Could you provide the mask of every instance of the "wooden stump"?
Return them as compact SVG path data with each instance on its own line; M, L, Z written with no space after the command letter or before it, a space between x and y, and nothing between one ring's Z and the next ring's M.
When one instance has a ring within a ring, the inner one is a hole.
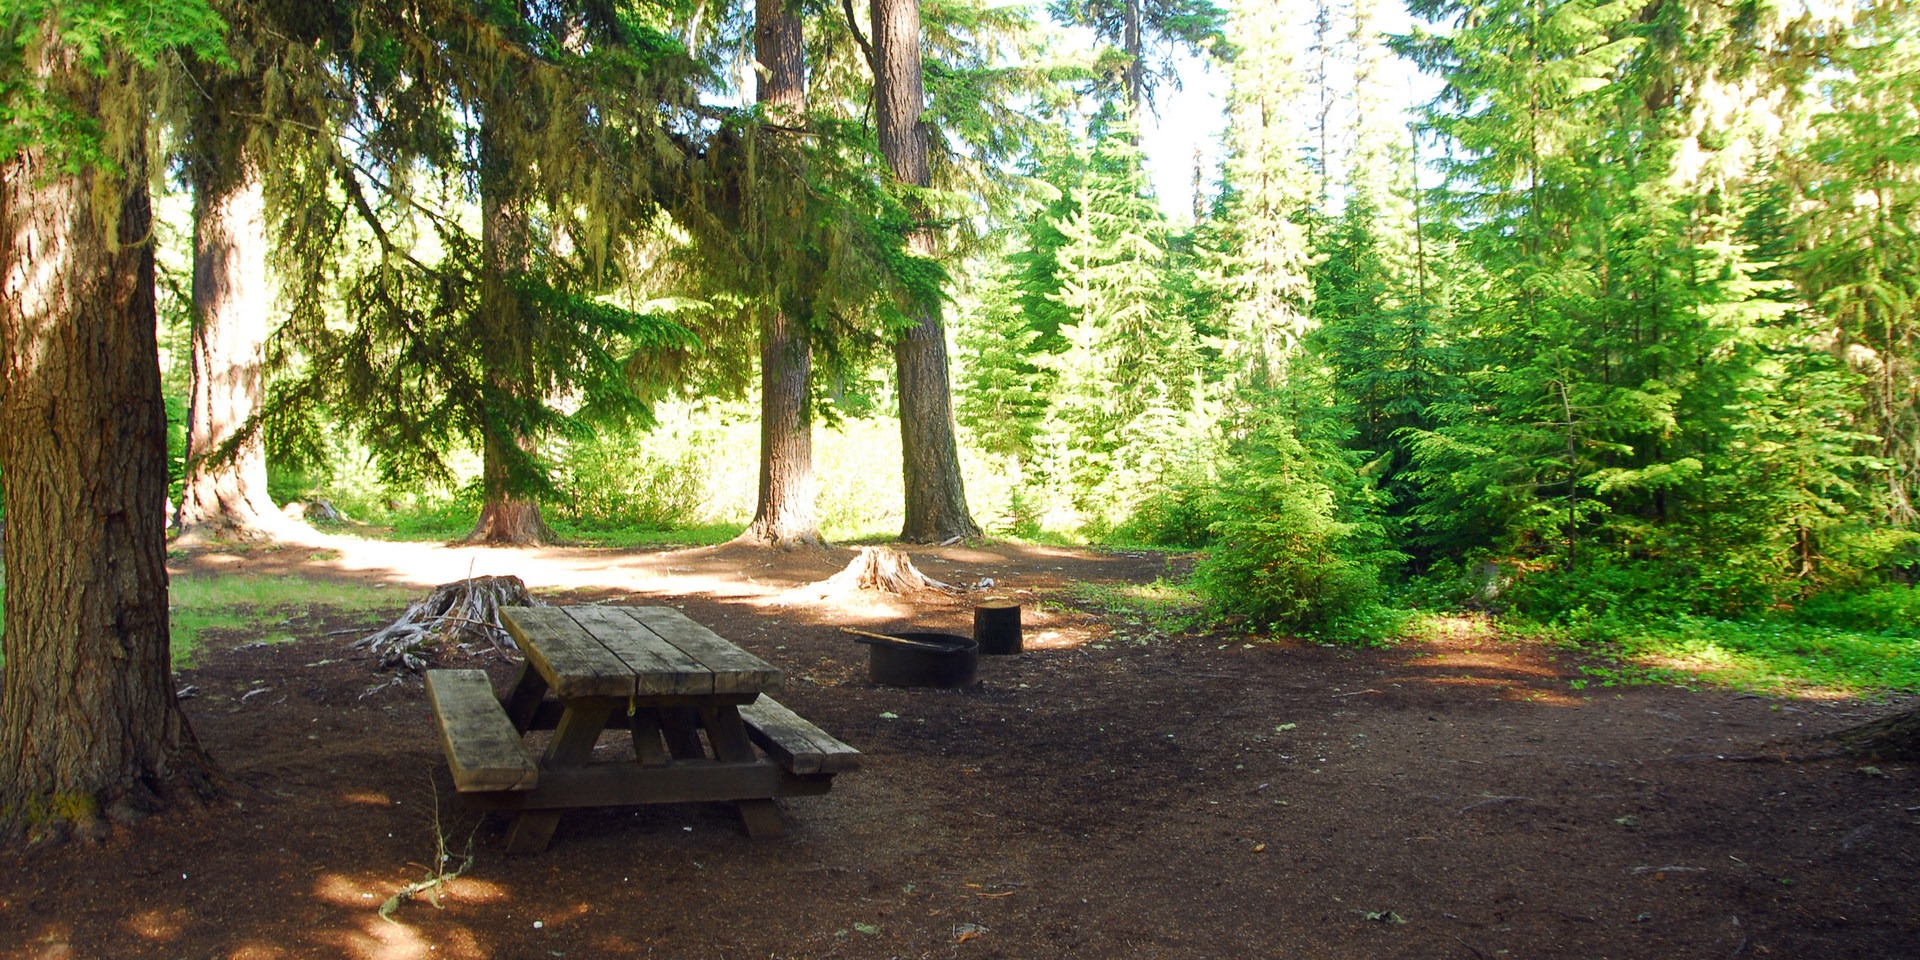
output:
M378 655L381 670L399 666L417 673L425 668L432 649L447 640L466 648L484 641L500 651L515 649L514 641L499 620L500 605L545 606L544 602L534 599L518 576L471 578L438 586L427 598L412 603L396 622L351 644L353 649L364 649Z
M1015 601L1003 598L990 598L975 606L974 614L974 638L978 643L982 655L1009 655L1022 653L1023 645L1020 605Z
M926 589L949 590L950 585L926 576L914 566L906 554L884 547L862 547L848 566L817 586L829 591L844 591L871 590L899 594L907 594Z

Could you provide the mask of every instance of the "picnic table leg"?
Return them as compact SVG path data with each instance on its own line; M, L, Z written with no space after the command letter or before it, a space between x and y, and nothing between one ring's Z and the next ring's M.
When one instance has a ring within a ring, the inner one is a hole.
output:
M732 705L700 709L699 714L718 760L733 762L753 761L757 757L737 708ZM772 798L741 799L735 802L748 835L755 839L785 837L786 826Z
M519 676L504 702L505 711L516 729L524 735L529 729L548 689L548 681L529 663L523 663Z
M674 759L706 759L706 751L699 738L696 714L692 707L669 707L659 710L659 718L667 747Z
M645 767L665 766L669 761L669 755L664 745L660 710L653 708L643 708L636 711L631 723L631 734L636 762Z
M559 769L584 766L614 707L613 700L589 699L570 702L563 713L541 762L542 769ZM561 815L556 809L520 812L511 826L507 839L507 852L511 854L539 852L548 846Z

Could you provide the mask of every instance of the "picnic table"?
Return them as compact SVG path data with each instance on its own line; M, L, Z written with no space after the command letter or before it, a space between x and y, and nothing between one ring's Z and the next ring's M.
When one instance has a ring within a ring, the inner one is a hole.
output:
M859 753L766 696L783 682L781 671L671 608L584 605L568 607L502 607L501 620L527 658L517 680L504 698L496 698L484 671L436 669L427 673L428 693L457 791L478 807L516 812L507 840L508 852L534 852L546 848L564 809L648 803L734 801L750 837L773 837L786 833L774 797L825 794L835 774L858 768ZM595 748L607 730L629 731L632 754L595 763ZM526 734L551 729L552 736L536 759Z

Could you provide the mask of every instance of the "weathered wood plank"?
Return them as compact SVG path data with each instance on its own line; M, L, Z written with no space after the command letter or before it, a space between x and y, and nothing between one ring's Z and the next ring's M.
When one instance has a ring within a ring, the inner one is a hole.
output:
M562 608L572 619L629 667L635 677L635 696L677 695L707 695L715 692L713 671L700 660L661 639L658 634L639 624L622 609L591 605Z
M827 778L801 778L792 776L768 759L746 762L730 762L709 760L675 761L664 767L639 767L633 764L596 764L578 768L543 771L540 787L527 791L462 794L469 803L483 809L538 811L590 806L611 806L636 804L749 800L786 796L826 794L831 784Z
M500 607L501 620L519 644L520 648L548 681L554 694L564 699L593 696L631 697L634 693L634 673L628 665L594 638L561 608Z
M765 661L724 639L670 607L626 607L621 609L667 643L696 659L712 671L714 678L714 693L725 694L778 690L783 680L782 672Z
M750 738L787 769L798 775L833 774L858 769L861 763L860 752L770 698L763 696L754 702L738 709Z
M456 788L461 791L521 791L534 788L539 782L539 769L527 752L520 735L494 694L486 674L478 670L429 670L426 675L426 689Z

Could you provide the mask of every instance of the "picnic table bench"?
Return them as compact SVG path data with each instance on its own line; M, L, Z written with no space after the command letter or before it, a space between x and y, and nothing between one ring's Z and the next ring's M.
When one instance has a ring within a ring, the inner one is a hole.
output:
M478 807L517 812L506 843L510 853L545 849L565 808L703 801L734 801L750 837L780 836L786 831L773 798L827 793L834 775L859 768L860 753L765 695L781 684L782 672L669 607L502 607L501 619L527 658L507 696L497 699L484 671L449 669L427 671L428 696L457 791ZM616 762L589 762L604 730L629 731L632 757ZM543 752L535 758L525 734L538 730L554 731Z

